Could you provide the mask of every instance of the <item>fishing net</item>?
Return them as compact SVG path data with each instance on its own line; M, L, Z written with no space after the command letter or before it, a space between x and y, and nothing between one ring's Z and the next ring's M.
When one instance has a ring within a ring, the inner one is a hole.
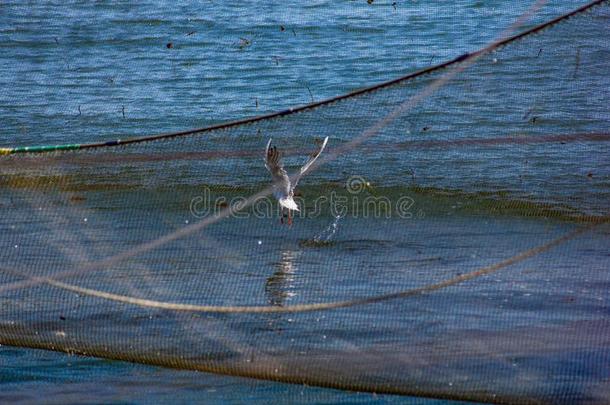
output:
M93 144L3 149L0 159L0 244L0 343L184 369L349 390L501 403L580 402L600 403L610 398L610 275L608 269L610 178L609 152L610 44L607 39L610 8L602 1L481 50L387 83L330 100L267 116L181 133ZM280 214L264 164L264 148L269 138L282 151L288 173L295 173L327 136L329 143L313 170L299 182L294 198L301 207L290 227Z

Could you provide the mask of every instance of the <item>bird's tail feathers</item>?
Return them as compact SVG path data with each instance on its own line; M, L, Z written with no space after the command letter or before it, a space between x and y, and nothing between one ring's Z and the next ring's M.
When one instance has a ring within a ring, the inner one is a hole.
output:
M291 198L281 198L280 200L279 198L279 203L281 206L290 210L296 211L300 211L298 206L295 201Z

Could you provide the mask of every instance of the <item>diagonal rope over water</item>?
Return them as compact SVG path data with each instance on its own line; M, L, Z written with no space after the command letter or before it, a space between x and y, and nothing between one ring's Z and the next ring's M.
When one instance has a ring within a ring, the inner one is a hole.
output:
M542 7L546 0L538 1L538 2L515 21L499 38L488 46L474 52L461 55L449 61L433 66L375 85L317 102L268 114L227 122L205 127L173 132L108 141L84 144L44 145L35 146L13 147L0 148L0 155L31 153L44 153L60 151L70 151L86 149L95 149L112 147L194 135L246 125L261 121L265 121L311 110L340 101L380 90L422 76L449 68L457 64L486 53L491 50L500 48L505 45L541 31L581 13L608 2L608 0L593 0L572 11L552 19L515 35L509 34L520 26L522 22Z
M143 307L179 311L214 313L289 313L319 311L351 307L377 303L390 300L415 296L439 290L490 274L542 253L587 232L604 223L608 222L610 218L606 217L599 222L577 229L536 247L531 248L500 262L440 282L398 292L357 299L324 303L305 304L281 307L277 306L214 306L183 304L151 300L110 293L98 290L85 288L47 278L30 278L34 281L54 286L58 288L94 297ZM11 271L14 275L25 276L23 273Z
M285 377L277 376L263 367L249 371L240 368L239 364L231 364L223 367L205 364L196 366L183 359L174 358L165 360L151 356L141 355L127 351L123 352L112 352L102 346L88 346L85 342L77 349L73 349L73 342L59 343L51 340L46 342L29 342L28 346L34 346L101 356L142 362L159 363L167 366L181 368L186 366L194 368L236 375L251 376L261 378L281 380L289 382L303 383L326 386L334 386L340 388L382 392L404 393L442 397L438 392L429 393L415 384L406 384L398 386L386 385L373 378L368 381L355 384L344 381L340 378L323 380L315 373L305 377ZM370 304L398 298L415 296L436 291L490 274L542 253L559 245L575 238L607 221L607 218L597 224L568 233L558 238L522 252L510 258L461 276L452 278L416 289L406 290L384 295L353 300L309 305L329 305L345 304L336 308ZM445 398L456 399L465 399L507 403L526 402L542 402L536 399L523 398L508 400L500 394L496 398L496 393L478 388L475 393L466 392L457 390L451 394L444 394ZM80 293L87 294L83 291L108 294L102 291L89 290L53 279L40 278L35 280L31 278L25 283L38 284L49 284L65 290L81 289ZM87 269L86 265L75 270L80 274ZM266 310L270 307L261 307L266 309L259 312L281 312L276 310ZM315 308L308 311L334 309L332 308ZM249 309L253 307L236 307L242 312L241 308ZM112 298L97 296L103 300ZM126 304L139 305L138 303L126 303ZM172 303L164 303L160 304L177 305ZM157 301L141 300L154 303ZM299 306L285 308L293 309ZM191 311L186 308L181 311ZM89 268L95 270L96 266ZM20 346L25 342L21 341Z
M546 0L538 0L513 23L499 34L498 38L486 46L472 53L463 55L454 60L438 66L436 68L456 67L434 81L420 92L407 99L374 125L352 140L341 146L329 151L326 155L321 157L309 170L315 170L320 166L331 161L357 147L378 133L401 114L413 107L435 92L458 74L466 69L481 57L506 44L541 30L600 4L604 3L608 0L597 0L566 14L517 35L510 35L516 30L539 9L545 4ZM233 206L228 207L211 216L156 239L96 262L90 263L74 270L68 270L54 275L55 279L66 277L111 266L128 259L156 249L168 243L198 232L208 226L234 214L250 206L260 199L270 195L272 191L272 186L270 186ZM0 287L0 293L5 291L32 286L42 282L29 280L21 282L16 282ZM373 91L388 86L406 79L400 78L366 90ZM342 96L333 101L348 97ZM259 116L256 120L264 119Z

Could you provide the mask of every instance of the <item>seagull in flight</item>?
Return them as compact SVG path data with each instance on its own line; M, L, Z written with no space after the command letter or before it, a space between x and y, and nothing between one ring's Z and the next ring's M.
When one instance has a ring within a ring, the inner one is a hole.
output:
M328 140L327 136L323 141L321 146L317 152L308 160L306 164L301 167L298 173L293 176L292 182L281 162L281 155L276 146L271 147L272 138L267 142L265 153L265 166L271 174L273 181L273 193L280 205L282 214L280 218L281 223L283 223L283 209L286 208L288 212L288 225L292 225L292 220L291 211L300 211L298 206L294 200L294 190L300 180L310 168L324 150Z

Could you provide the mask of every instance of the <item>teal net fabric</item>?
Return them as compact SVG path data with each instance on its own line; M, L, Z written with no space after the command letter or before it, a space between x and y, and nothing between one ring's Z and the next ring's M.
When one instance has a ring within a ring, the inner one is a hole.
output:
M610 396L610 275L608 266L610 179L609 151L610 43L606 40L610 13L607 2L602 3L485 51L368 90L281 114L197 131L193 134L145 139L122 145L97 145L47 153L8 153L0 156L0 344L44 349L169 367L347 390L501 403L603 403ZM269 137L283 152L287 171L294 174L325 136L330 138L318 166L298 183L296 199L301 209L291 226L282 223L264 163L264 149Z

